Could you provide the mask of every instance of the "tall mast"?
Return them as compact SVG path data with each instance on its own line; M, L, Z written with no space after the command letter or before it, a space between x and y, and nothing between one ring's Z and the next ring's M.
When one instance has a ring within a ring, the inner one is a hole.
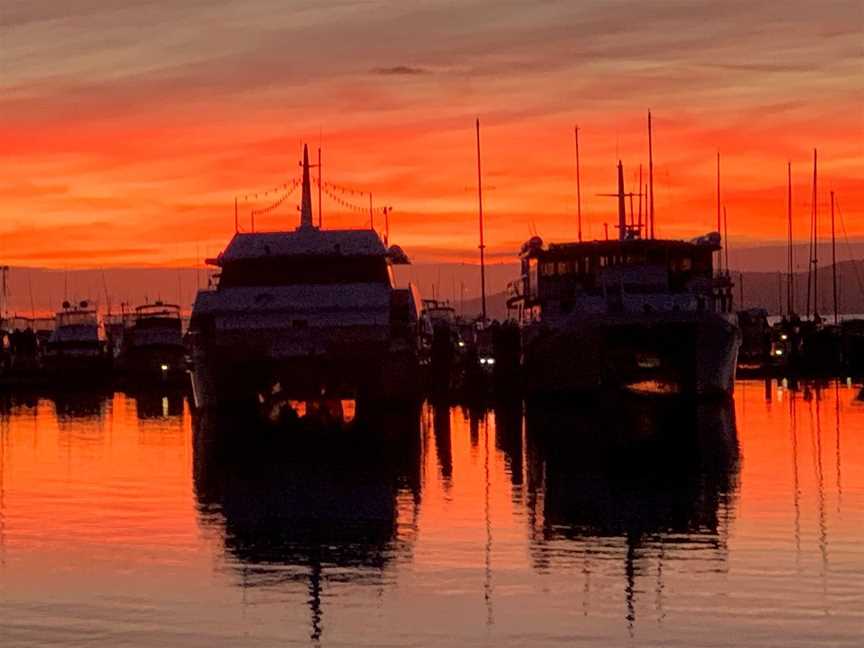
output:
M322 186L323 181L322 152L320 145L317 152L318 183L318 228L322 228L323 216Z
M311 192L308 151L308 146L304 144L303 161L302 187L301 208L301 213L300 228L310 228L314 227L313 220L311 198Z
M618 191L617 196L618 200L619 240L623 241L626 239L627 229L624 185L623 172L623 163L619 160L617 171L618 175Z
M649 208L648 218L650 223L650 237L652 240L655 236L655 223L654 200L653 169L653 150L652 127L651 113L649 109L648 114L648 127L649 149Z
M638 233L640 239L642 236L642 228L643 224L642 215L643 192L642 179L642 164L639 165L639 182L638 187L639 191L638 198L639 196L638 209Z
M832 190L830 193L831 217L831 230L832 252L832 276L833 298L834 320L835 325L839 323L838 294L837 271L836 246L835 224L834 205L834 193Z
M818 194L817 187L817 152L814 147L813 187L812 236L812 255L813 277L813 312L814 316L818 314L818 209L817 198Z
M581 202L581 186L580 169L579 146L579 126L574 127L575 137L576 159L577 200L577 217L578 241L582 243L582 225Z
M479 117L476 121L477 172L478 184L478 202L479 224L479 241L480 261L481 283L481 301L482 321L485 322L487 318L486 299L485 270L485 252L484 231L481 166L480 131Z
M795 300L794 258L793 245L792 210L792 192L791 169L791 162L787 162L787 209L788 231L788 265L787 269L788 273L787 280L787 313L790 317L796 309Z
M722 236L723 232L721 216L720 178L720 154L718 151L716 162L716 194L717 222L717 233ZM718 268L722 273L722 251L718 251ZM725 238L721 240L724 245L725 243Z

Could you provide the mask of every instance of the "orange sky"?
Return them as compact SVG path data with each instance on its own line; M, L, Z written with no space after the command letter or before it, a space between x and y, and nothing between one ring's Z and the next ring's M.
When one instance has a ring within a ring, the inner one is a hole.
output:
M859 2L659 2L501 3L488 0L460 3L226 1L118 3L107 0L71 0L63 4L41 1L14 4L3 9L2 53L4 89L0 99L0 190L4 207L0 229L3 263L57 267L188 263L219 250L233 230L233 199L295 178L302 140L324 145L325 179L372 191L377 205L393 205L392 236L418 260L472 259L476 251L476 184L473 119L481 118L490 253L509 258L534 227L546 240L575 237L574 123L581 126L584 230L600 237L603 222L614 220L614 200L595 195L615 190L615 161L623 158L628 184L647 155L645 112L650 106L655 117L656 207L659 234L688 237L714 228L714 156L719 148L723 157L723 200L729 211L730 237L741 243L785 238L785 162L793 161L798 238L806 238L812 147L820 150L820 203L835 189L849 236L864 237L864 6ZM264 228L294 226L298 196L257 222ZM366 219L325 202L325 226L360 226ZM279 195L259 199L261 207ZM251 206L241 205L244 221Z

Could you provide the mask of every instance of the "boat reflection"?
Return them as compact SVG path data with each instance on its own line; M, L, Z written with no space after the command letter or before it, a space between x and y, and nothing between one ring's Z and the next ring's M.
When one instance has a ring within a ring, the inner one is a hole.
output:
M663 577L664 562L686 558L691 565L702 554L709 570L725 570L728 553L727 543L729 524L734 512L739 456L734 411L732 402L690 403L633 399L565 409L529 407L526 414L526 456L531 552L534 568L542 572L570 567L581 571L585 582L585 615L590 612L591 572L604 569L603 561L623 562L627 626L632 633L636 620L637 576L655 572L656 614L662 619Z
M243 588L306 585L310 612L310 638L319 640L323 629L322 593L340 583L379 584L385 580L387 567L401 558L410 558L419 507L420 485L420 412L416 407L403 411L391 411L369 418L362 428L337 431L330 429L294 431L250 428L247 421L224 419L198 419L193 423L194 486L201 523L219 532L227 554L227 565Z

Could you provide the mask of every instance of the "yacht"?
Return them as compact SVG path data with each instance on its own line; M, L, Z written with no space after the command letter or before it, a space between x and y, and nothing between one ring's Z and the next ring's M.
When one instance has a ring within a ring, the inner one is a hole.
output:
M237 232L222 252L207 263L219 269L215 287L197 293L189 328L193 367L193 388L196 406L207 409L227 405L259 404L280 399L414 399L419 388L418 337L421 301L414 287L396 289L391 265L410 262L399 246L387 247L375 230L325 230L313 225L308 154L304 146L300 224L294 231Z
M509 287L508 310L522 325L525 382L528 393L549 395L585 392L607 388L641 392L699 395L732 394L741 335L733 307L732 282L728 274L714 273L713 255L721 249L720 235L716 232L690 241L642 238L643 226L627 220L624 204L623 172L619 163L619 235L617 239L548 244L535 236L521 247L521 277Z
M111 368L111 358L107 350L105 335L96 309L86 301L82 301L76 306L65 300L62 310L56 313L54 329L47 342L44 354L44 365L49 374L56 378L71 381L99 378L106 378Z
M179 305L156 302L139 306L135 309L123 333L118 362L121 368L127 376L142 379L153 379L164 380L182 378L186 374L185 351L183 340L181 315Z

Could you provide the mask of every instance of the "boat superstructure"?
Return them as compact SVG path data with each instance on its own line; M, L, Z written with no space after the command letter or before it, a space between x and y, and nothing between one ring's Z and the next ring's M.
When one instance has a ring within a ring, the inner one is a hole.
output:
M413 289L396 289L391 264L409 262L398 246L387 247L375 230L325 230L313 225L311 203L308 152L304 149L300 226L290 231L236 233L222 253L208 262L220 269L215 288L198 292L190 324L194 390L197 405L205 407L234 403L263 402L278 392L285 398L389 398L415 396L418 382L417 339L420 299Z
M47 342L44 357L45 368L57 378L73 381L83 378L106 377L110 369L111 360L106 347L106 340L97 309L86 301L82 301L76 306L67 301L56 315L54 329Z
M157 301L151 304L147 304L136 307L131 317L127 318L126 327L123 333L119 359L120 368L130 377L164 379L183 376L186 372L181 313L180 306Z
M628 224L624 210L622 171L619 163L619 237L615 239L545 245L538 236L528 241L521 250L522 277L512 284L508 307L523 326L525 378L529 392L547 394L581 392L606 387L699 394L732 392L741 337L733 307L732 284L728 274L714 274L713 255L721 249L719 233L713 233L690 241L641 238L642 227Z

